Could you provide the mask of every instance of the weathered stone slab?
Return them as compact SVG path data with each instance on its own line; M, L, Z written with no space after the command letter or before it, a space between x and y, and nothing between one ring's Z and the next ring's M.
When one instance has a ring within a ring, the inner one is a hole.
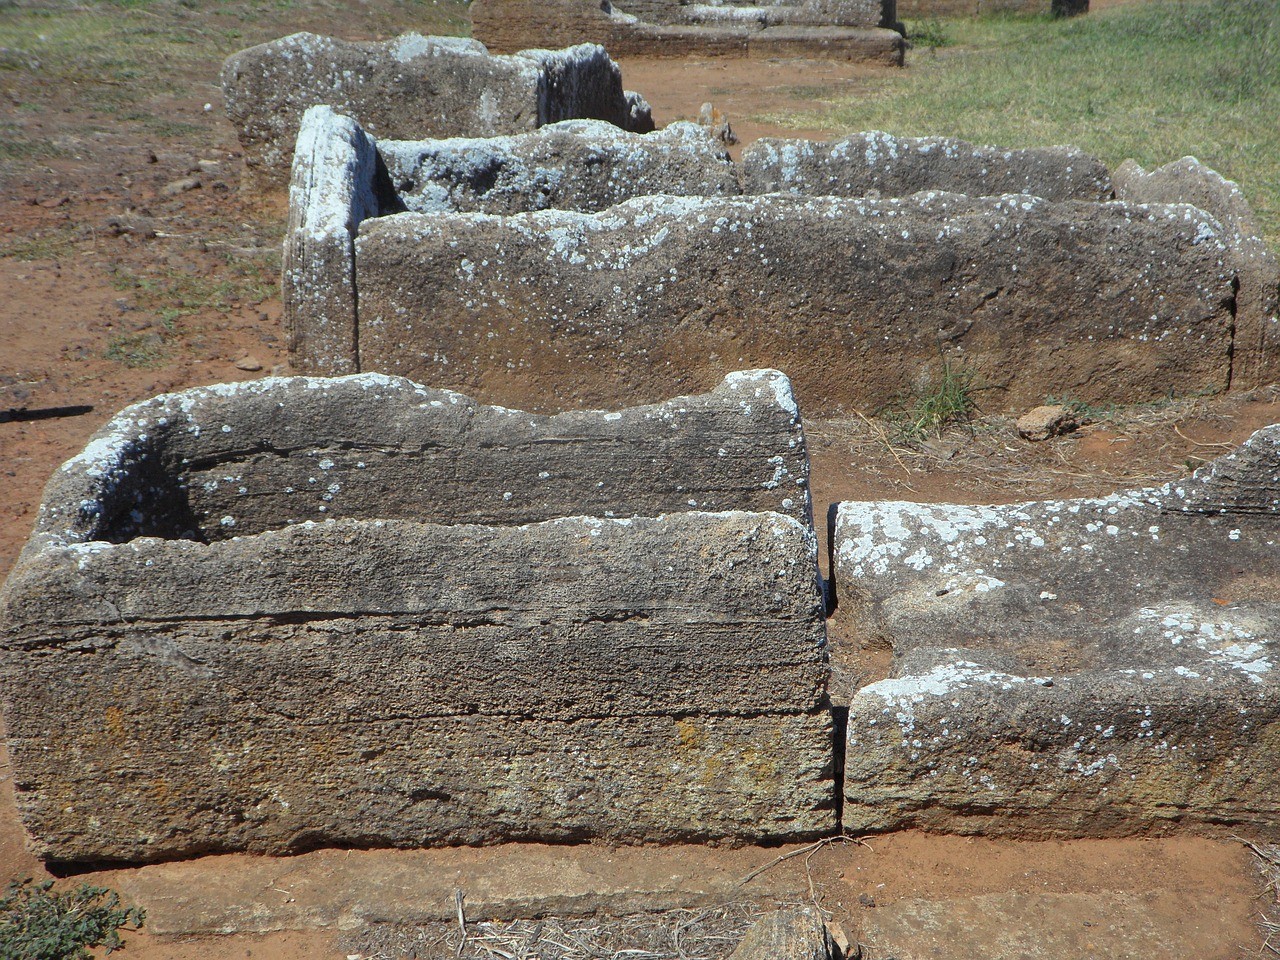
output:
M1237 300L1236 346L1233 369L1233 385L1247 387L1269 384L1280 379L1280 278L1280 265L1263 239L1251 208L1238 185L1191 157L1185 157L1148 172L1130 159L1119 167L1115 176L1117 198L1145 203L1191 203L1218 218L1240 267Z
M604 45L616 56L688 57L693 56L762 57L785 55L842 59L901 65L905 46L902 36L892 28L894 19L883 0L805 0L799 3L739 4L628 3L625 10L590 0L474 0L470 7L473 35L497 51L511 51L530 46L559 46L587 41Z
M284 312L293 363L300 371L332 375L355 372L358 332L353 240L362 220L405 210L510 214L551 207L595 212L638 195L654 194L732 195L740 193L736 170L723 147L696 124L679 123L645 137L601 121L568 121L547 125L538 132L511 137L377 142L352 120L321 104L307 109L301 122L291 175L289 218L282 269Z
M838 954L817 906L778 910L761 918L752 925L730 956L730 960L829 960Z
M464 890L467 917L506 920L603 914L615 917L665 910L705 908L744 900L742 876L777 856L777 847L684 845L638 847L582 845L505 844L481 848L443 848L427 850L319 850L285 859L236 854L96 872L80 879L119 891L125 902L145 908L147 930L156 936L185 938L223 934L329 929L352 931L379 922L412 926L456 919L455 890ZM744 895L767 901L795 902L809 895L803 864L793 859L755 878Z
M548 417L480 405L467 397L372 373L336 379L276 378L196 389L160 397L126 409L50 481L27 555L64 542L124 542L141 536L215 541L333 517L515 525L577 514L625 517L690 511L776 511L811 526L808 456L801 421L786 376L766 369L733 374L709 394L613 412L583 411Z
M641 136L600 121L562 121L531 133L508 137L411 141L378 141L377 149L388 169L399 202L412 212L474 212L509 215L543 209L597 212L634 197L661 194L684 196L728 196L741 194L735 167L723 144L710 137L704 127L690 122L675 122L661 131Z
M832 542L839 608L865 644L891 644L895 654L893 678L866 686L853 697L849 720L844 815L846 830L891 829L914 825L956 832L1035 836L1099 836L1186 830L1274 835L1280 804L1275 758L1280 748L1280 607L1274 602L1280 567L1280 427L1268 427L1235 452L1184 481L1096 500L1052 501L996 507L888 503L839 505Z
M705 198L640 197L595 215L551 211L515 216L401 214L362 222L356 242L361 368L403 374L464 390L486 400L555 408L639 401L708 387L730 367L759 364L786 368L803 403L827 406L884 404L938 369L941 354L976 370L989 389L983 400L988 406L1034 406L1050 393L1095 401L1137 400L1228 385L1235 271L1218 222L1192 207L1048 202L1032 197L974 198L932 192L899 199Z
M40 855L55 860L157 860L215 851L293 852L321 845L421 846L514 840L781 838L815 835L833 827L829 714L820 708L825 680L822 597L813 566L813 533L781 515L735 513L608 521L578 518L516 528L444 527L400 521L337 521L212 543L150 539L49 548L16 567L2 595L4 698L18 809Z
M1240 928L1230 924L1206 896L1193 905L1163 889L1152 890L1146 886L1121 890L988 894L947 899L901 899L865 912L862 935L871 957L893 957L899 960L934 960L938 957L982 956L986 960L1055 960L1090 957L1112 960L1149 960L1154 956L1192 955L1209 960L1231 960L1253 947L1238 940ZM1186 921L1194 913L1197 922Z
M834 826L830 716L826 707L825 606L808 503L804 439L786 378L772 370L731 376L715 394L631 410L536 417L378 375L260 380L161 397L126 410L50 481L34 535L0 594L0 676L18 808L38 853L54 861L151 861L215 851L294 852L321 845L414 846L525 840L779 839L815 835ZM736 506L776 505L789 512L691 512L726 500ZM617 520L564 516L585 509L622 514Z
M600 46L582 45L562 50L526 50L512 56L491 56L482 44L468 39L406 34L385 43L348 41L300 33L235 53L223 66L222 83L228 114L239 135L250 175L266 182L281 179L287 172L301 118L309 107L323 103L356 120L373 135L388 138L435 136L490 136L527 131L558 120L586 117L628 127L635 104L623 91L620 70Z
M962 140L941 137L907 138L872 130L829 142L763 138L744 150L742 162L744 192L751 194L786 192L810 196L904 196L924 190L941 190L976 196L995 196L1018 193L1035 195L1050 200L1110 200L1113 187L1106 165L1073 146L1020 149L977 146ZM1153 202L1184 202L1166 198L1148 198Z

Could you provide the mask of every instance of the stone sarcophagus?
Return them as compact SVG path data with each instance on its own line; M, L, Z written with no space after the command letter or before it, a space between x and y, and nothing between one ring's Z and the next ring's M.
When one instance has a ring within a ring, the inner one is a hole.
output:
M1242 256L1218 217L1189 204L1106 202L1112 188L1104 167L1076 150L998 151L957 141L901 139L869 134L819 146L774 141L751 150L737 166L682 128L644 137L581 122L511 139L383 143L329 109L317 106L305 118L295 159L284 263L284 302L295 364L319 373L374 370L440 383L490 402L555 409L640 402L708 389L736 366L784 368L809 408L882 407L935 375L944 360L973 370L985 388L984 405L1007 408L1039 404L1048 393L1095 402L1133 401L1230 387Z
M1101 498L986 506L890 502L838 504L830 540L839 614L863 647L890 646L894 655L892 675L856 691L849 710L843 823L851 831L912 828L1027 837L1119 836L1181 831L1275 838L1280 804L1280 611L1275 598L1280 566L1280 426L1272 426L1187 479Z
M36 850L51 861L146 862L219 851L294 852L320 846L403 847L507 841L785 839L822 835L836 826L822 585L818 576L803 432L786 377L768 370L730 376L711 394L626 410L537 417L375 374L338 379L272 379L163 396L124 411L50 481L35 533L0 594L0 677L18 807Z

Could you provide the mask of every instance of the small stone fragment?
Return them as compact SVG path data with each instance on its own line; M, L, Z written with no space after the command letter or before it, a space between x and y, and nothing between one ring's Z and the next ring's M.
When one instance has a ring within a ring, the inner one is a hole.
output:
M729 960L829 960L834 954L832 940L820 915L814 906L780 910L759 920L750 928L731 956Z
M250 372L256 372L263 369L263 364L255 357L251 355L246 355L234 361L234 366L240 370Z
M698 123L707 128L712 138L719 140L728 145L736 144L739 140L732 129L728 117L708 101L702 105L699 114Z
M177 196L183 193L197 189L201 187L201 181L195 177L186 177L171 182L162 187L161 192L163 196L170 197Z
M1073 432L1079 427L1079 420L1067 407L1060 405L1043 405L1030 410L1018 419L1016 424L1019 435L1026 440L1036 442Z

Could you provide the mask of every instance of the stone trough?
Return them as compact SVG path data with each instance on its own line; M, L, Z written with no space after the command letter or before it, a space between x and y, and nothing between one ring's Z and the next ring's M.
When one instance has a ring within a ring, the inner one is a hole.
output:
M238 134L251 181L263 186L286 180L302 115L314 104L328 104L353 117L380 137L437 136L491 136L528 131L549 123L572 118L594 118L642 132L654 129L647 104L637 95L623 90L621 72L602 47L584 44L562 49L524 49L507 56L493 56L476 40L409 33L385 42L352 42L306 33L299 33L238 52L227 59L220 74L227 113Z
M771 0L761 4L725 2L689 3L678 0L625 0L618 4L596 0L473 0L469 11L474 35L495 50L508 51L526 47L553 47L582 42L602 43L616 56L766 58L799 57L866 62L901 67L906 46L895 17L893 0Z
M539 417L379 375L264 380L163 396L125 410L49 482L36 531L0 594L0 676L18 809L38 853L52 861L148 862L229 850L280 854L320 847L413 847L519 841L785 840L823 835L836 827L822 585L817 570L803 432L786 377L768 370L730 376L713 393L635 409Z
M1038 502L992 507L899 503L841 503L834 513L831 546L839 615L863 647L890 646L895 658L891 677L858 690L849 711L843 806L845 829L852 832L920 827L948 832L1039 837L1150 835L1174 829L1273 837L1280 808L1280 604L1280 426L1272 426L1186 480L1098 499Z
M284 267L284 300L295 364L314 372L384 371L461 389L487 401L550 409L638 402L711 388L731 368L756 365L786 368L807 408L880 407L936 375L947 359L978 373L988 410L1036 405L1050 393L1097 402L1136 401L1237 385L1232 366L1240 277L1249 268L1235 235L1217 216L1189 204L1110 202L1111 182L1102 164L1071 148L1005 152L937 138L915 141L868 133L829 144L777 141L757 145L736 165L685 125L643 138L589 124L555 125L526 137L385 143L328 109L308 113L295 159Z

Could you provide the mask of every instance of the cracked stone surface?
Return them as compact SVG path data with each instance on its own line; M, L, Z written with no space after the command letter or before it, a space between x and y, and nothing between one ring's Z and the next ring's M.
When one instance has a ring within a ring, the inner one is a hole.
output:
M353 42L307 33L299 33L232 54L223 65L221 80L228 115L238 134L249 174L258 185L273 185L287 176L301 117L309 107L324 103L353 118L375 136L394 138L434 136L491 136L529 131L547 123L574 118L595 118L629 128L637 102L623 90L620 69L599 45L583 44L559 50L523 50L508 56L493 56L476 40L409 33L385 42Z
M1280 805L1275 759L1280 753L1280 610L1275 601L1280 565L1280 426L1272 426L1186 480L1100 499L1051 501L988 507L893 502L840 504L835 515L832 545L839 609L864 645L890 645L895 653L892 677L860 689L852 700L848 729L844 811L846 830L884 830L916 825L951 832L1030 836L1103 836L1181 830L1272 835Z
M715 395L626 411L535 417L378 375L255 381L165 396L126 410L50 482L36 532L0 594L0 672L18 808L36 849L52 861L153 861L220 851L290 853L325 845L408 847L520 840L769 840L818 835L835 827L823 600L807 497L807 455L786 379L772 370L732 376ZM619 514L616 519L563 515L587 508Z
M544 126L535 132L506 137L406 141L378 140L377 148L386 165L399 202L413 212L473 212L508 215L549 208L594 213L634 197L659 194L682 196L724 196L741 194L736 168L723 143L714 139L702 125L683 121L672 123L659 132L640 135L600 121L570 120Z
M1239 265L1239 289L1237 293L1237 326L1233 386L1250 387L1273 383L1280 378L1280 323L1280 266L1261 234L1253 212L1239 185L1189 156L1147 172L1132 160L1125 161L1115 172L1116 196L1121 199L1145 203L1191 203L1218 218Z

